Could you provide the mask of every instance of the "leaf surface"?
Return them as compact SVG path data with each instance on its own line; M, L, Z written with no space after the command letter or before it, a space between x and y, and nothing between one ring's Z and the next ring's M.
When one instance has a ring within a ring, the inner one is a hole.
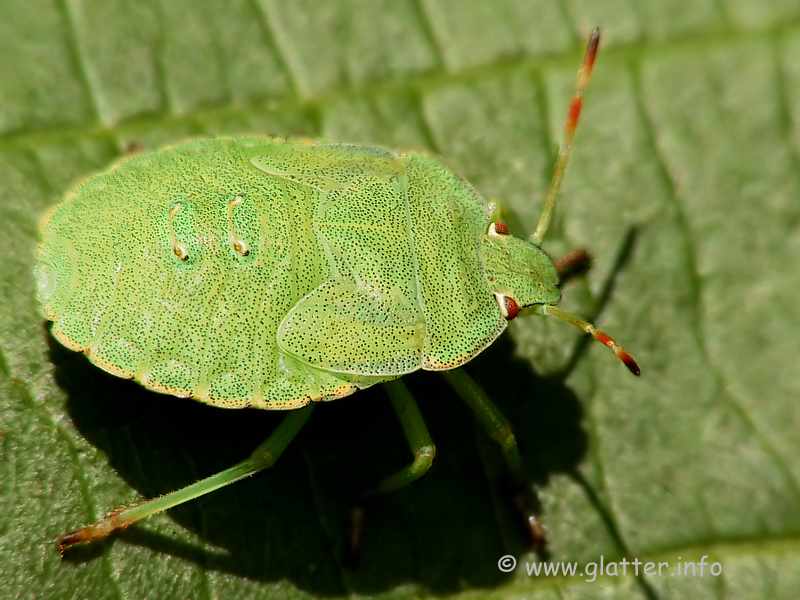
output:
M791 597L800 586L800 409L800 380L794 374L800 318L800 225L800 12L795 1L710 0L458 2L454 0L158 2L6 0L0 30L0 522L0 580L8 597L308 598L359 595L382 597L546 598ZM604 41L548 248L554 256L584 246L595 258L590 273L565 287L564 306L592 317L636 354L644 375L635 380L599 346L587 344L563 324L532 317L515 321L503 339L469 366L512 421L533 481L541 490L552 561L575 561L582 576L527 576L524 565L539 563L526 549L503 486L499 454L460 403L433 373L409 378L438 447L437 462L428 477L370 507L360 568L350 571L341 560L351 493L410 460L387 400L378 389L318 407L308 428L274 469L131 529L116 539L59 561L51 540L121 504L170 491L238 461L262 440L281 416L262 412L228 412L152 393L104 374L51 340L35 305L32 272L37 218L76 179L100 169L132 147L151 148L193 135L263 132L432 149L487 196L501 203L514 233L532 232L550 171L585 34L594 23L603 27ZM705 554L723 566L721 577L635 574L632 565L589 582L591 565L629 559L667 562L672 570ZM514 574L499 573L495 562L506 553L520 558Z

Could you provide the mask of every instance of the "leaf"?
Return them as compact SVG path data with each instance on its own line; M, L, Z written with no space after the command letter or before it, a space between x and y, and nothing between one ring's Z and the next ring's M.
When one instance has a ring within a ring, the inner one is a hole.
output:
M6 0L0 30L0 292L0 579L7 597L337 597L352 594L389 597L795 597L800 556L800 381L794 374L800 320L798 255L800 248L800 12L793 1L706 0L457 2L453 0L313 2L53 1ZM59 560L51 543L55 536L126 502L166 492L239 461L264 438L280 415L252 411L228 412L148 392L99 371L51 340L35 305L31 272L38 214L57 201L71 181L105 166L132 144L151 148L192 135L239 132L283 133L435 150L485 194L502 202L514 232L531 232L547 182L585 33L596 22L605 37L549 247L555 256L573 247L588 247L596 262L588 275L565 288L565 306L593 317L637 355L644 377L635 380L601 348L589 345L560 323L533 318L514 321L507 336L469 366L512 422L543 503L552 561L577 561L579 570L620 560L665 561L672 569L705 555L722 565L722 575L697 577L627 571L597 576L526 576L527 551L509 498L502 490L500 456L460 403L432 373L410 378L439 449L435 466L423 481L377 501L368 513L361 566L350 571L341 562L351 493L410 460L383 393L372 391L317 408L311 424L274 469L134 527L114 540ZM502 554L516 555L521 566L509 576L495 566Z

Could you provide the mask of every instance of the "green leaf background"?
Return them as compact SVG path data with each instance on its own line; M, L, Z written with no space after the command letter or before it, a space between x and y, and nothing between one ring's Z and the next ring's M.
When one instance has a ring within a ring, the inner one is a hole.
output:
M207 1L181 0L3 0L0 13L0 596L12 598L292 598L347 596L505 598L792 598L800 587L800 378L796 377L800 280L800 10L795 0L493 0ZM721 577L605 576L590 584L581 577L533 577L501 574L494 565L503 553L533 561L501 483L503 472L497 451L435 374L409 378L438 446L437 463L425 479L378 502L368 513L361 566L353 571L342 564L349 493L409 460L400 430L380 389L318 407L311 424L275 469L132 528L117 539L58 560L53 538L125 502L171 490L240 460L272 429L280 415L254 411L228 412L149 392L105 374L51 341L36 307L31 273L38 217L76 179L103 167L133 145L148 148L194 135L264 132L433 149L488 196L502 202L515 233L531 232L548 178L584 38L594 23L603 27L604 40L549 248L554 255L583 246L596 258L591 272L566 287L564 305L594 318L635 353L644 371L633 379L608 353L559 323L533 317L512 323L509 334L469 366L514 424L532 478L540 487L553 560L694 560L705 553L724 565Z

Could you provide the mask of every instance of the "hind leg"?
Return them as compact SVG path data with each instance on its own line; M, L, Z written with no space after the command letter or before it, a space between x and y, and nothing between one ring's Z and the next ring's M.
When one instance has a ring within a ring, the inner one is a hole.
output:
M247 459L227 469L180 489L134 506L113 511L104 518L93 524L68 533L60 537L57 543L58 552L63 555L64 551L76 545L98 541L143 519L204 495L259 472L274 465L277 460L289 444L300 431L310 415L313 406L309 405L303 408L291 411L265 441L255 449Z

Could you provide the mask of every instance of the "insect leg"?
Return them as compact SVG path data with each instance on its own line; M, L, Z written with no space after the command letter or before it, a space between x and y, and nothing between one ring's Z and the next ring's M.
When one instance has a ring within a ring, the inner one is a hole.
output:
M471 409L478 421L492 439L498 443L517 490L523 490L515 499L518 507L522 513L534 544L542 547L545 540L544 529L537 515L538 509L538 501L525 491L531 489L516 440L509 422L477 382L462 369L441 372L449 384Z
M121 508L113 511L96 523L76 530L61 536L57 542L57 549L61 555L72 546L88 543L106 538L115 531L122 530L145 518L199 497L273 466L282 453L304 425L310 415L312 405L290 412L266 440L254 450L248 458L234 466L178 490L127 508Z
M385 384L393 407L397 415L413 456L413 461L402 469L382 480L368 495L393 491L411 483L425 474L432 465L436 450L417 404L406 386L399 379Z
M553 262L559 275L559 284L562 285L574 277L585 273L591 265L592 260L590 255L584 248L578 248L567 253Z
M416 402L405 385L399 379L385 384L387 392L396 413L414 458L410 464L380 481L376 487L366 492L358 503L352 508L349 518L349 531L346 552L346 561L352 568L358 564L365 517L365 508L369 501L377 495L399 489L422 477L430 468L435 457L436 449Z

